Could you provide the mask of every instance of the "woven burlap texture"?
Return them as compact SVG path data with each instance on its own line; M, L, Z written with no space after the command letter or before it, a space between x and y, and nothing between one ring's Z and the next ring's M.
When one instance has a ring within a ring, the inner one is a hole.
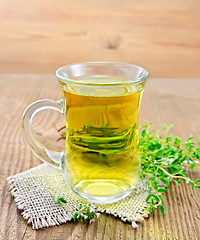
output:
M58 197L63 197L68 201L67 205L70 210L75 211L80 204L87 204L87 202L76 195L68 186L62 171L59 170L47 164L42 164L42 165L8 178L8 181L11 193L14 196L18 209L20 209L23 217L28 220L28 223L32 224L32 229L38 229L62 224L67 222L73 220L73 214L68 210L62 206L58 205L54 200ZM144 220L144 217L147 217L149 213L146 209L148 205L145 200L148 194L147 186L143 180L140 180L135 188L129 196L115 203L98 205L101 207L101 213L106 212L120 218L124 221L130 222L134 228L137 227L136 222L140 222Z

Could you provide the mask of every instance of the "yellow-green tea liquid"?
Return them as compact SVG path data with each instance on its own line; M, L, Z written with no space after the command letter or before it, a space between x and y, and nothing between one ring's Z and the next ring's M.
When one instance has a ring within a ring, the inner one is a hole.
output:
M70 174L69 182L73 189L84 197L90 196L91 201L95 202L95 200L103 202L102 198L110 199L118 198L127 192L127 195L135 185L139 177L140 171L140 163L138 143L139 139L138 134L138 117L141 94L143 89L138 90L135 86L127 87L121 86L113 88L99 87L90 87L63 85L62 83L61 87L63 91L63 97L65 101L66 115L66 145L65 149L66 155L66 171ZM89 78L83 80L89 82L95 81L107 82L116 81L116 79L106 78Z

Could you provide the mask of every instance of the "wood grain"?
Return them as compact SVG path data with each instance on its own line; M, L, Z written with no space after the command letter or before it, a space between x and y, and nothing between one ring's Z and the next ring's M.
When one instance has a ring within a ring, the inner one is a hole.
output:
M103 0L99 1L91 0L76 0L72 1L68 0L60 0L59 3L53 0L34 1L18 0L2 0L0 6L0 27L1 31L0 40L0 73L48 73L53 74L58 67L67 64L86 61L113 61L133 63L147 68L150 72L152 77L171 77L198 78L200 74L199 64L200 60L200 0L171 0L165 1L155 0L151 1L145 0Z
M95 224L88 225L81 223L69 223L47 229L43 229L36 231L32 229L22 217L13 199L9 193L6 178L11 175L22 172L40 164L40 160L35 157L24 143L20 126L20 119L23 112L27 105L38 99L46 98L59 99L61 95L57 81L52 75L26 75L2 74L0 77L0 183L1 206L0 211L0 240L30 240L43 239L52 240L56 239L63 240L69 239L105 240L109 239L138 240L146 239L157 240L186 240L190 239L193 240L200 239L200 192L196 191L195 197L192 193L191 188L184 184L179 187L172 185L169 191L165 194L164 198L166 210L166 217L162 216L160 211L158 210L143 222L138 224L138 229L133 229L129 223L124 223L112 216L102 215ZM200 79L149 79L145 91L141 108L140 123L144 120L153 121L158 128L164 123L174 123L174 127L173 134L178 135L185 138L192 133L198 138L200 134L199 122L200 118ZM44 117L40 123L49 129L50 123L48 117ZM200 175L198 170L194 170L188 174L194 179L198 179Z

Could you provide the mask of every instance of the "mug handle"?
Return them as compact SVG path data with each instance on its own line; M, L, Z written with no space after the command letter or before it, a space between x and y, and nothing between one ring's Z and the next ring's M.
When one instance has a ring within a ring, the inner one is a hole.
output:
M62 100L58 101L56 101L49 99L42 99L44 100L39 100L33 103L27 107L22 116L21 123L21 125L24 137L26 143L34 154L44 162L48 162L47 163L52 165L57 168L60 168L61 161L63 156L64 156L64 151L60 152L51 151L44 146L35 138L32 127L32 122L36 114L44 110L51 109L51 110L55 110L63 114L63 102Z

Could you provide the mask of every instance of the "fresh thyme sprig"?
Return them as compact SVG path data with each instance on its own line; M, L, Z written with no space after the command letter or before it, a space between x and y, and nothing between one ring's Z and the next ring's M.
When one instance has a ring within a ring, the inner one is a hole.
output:
M198 141L196 142L193 141L193 137L188 138L185 142L178 137L172 137L170 134L170 129L174 126L172 125L168 126L165 124L162 129L158 129L155 133L153 124L145 122L141 127L142 131L139 144L140 148L141 162L141 178L145 178L147 182L149 193L146 200L150 205L147 210L150 210L152 213L159 205L163 215L165 214L165 210L163 204L163 193L167 191L170 186L171 182L175 182L178 186L184 181L192 187L194 193L194 188L200 188L199 184L200 180L193 180L189 178L186 174L186 168L193 168L199 163L200 159L200 145Z
M101 210L99 206L97 209L95 205L91 203L92 204L88 204L85 206L80 205L78 208L78 210L74 215L74 221L78 220L81 221L85 221L85 220L89 221L89 223L95 222L95 218L99 218L100 214L100 210Z
M74 223L77 220L82 221L86 221L90 223L95 222L95 219L99 218L100 214L100 212L101 208L99 206L98 208L93 204L88 204L84 206L82 205L79 206L76 211L74 211L68 208L67 203L68 203L63 197L55 198L56 197L55 196L51 190L49 190L50 193L55 199L54 202L62 206L67 209L67 210L73 214L74 214L73 217Z

